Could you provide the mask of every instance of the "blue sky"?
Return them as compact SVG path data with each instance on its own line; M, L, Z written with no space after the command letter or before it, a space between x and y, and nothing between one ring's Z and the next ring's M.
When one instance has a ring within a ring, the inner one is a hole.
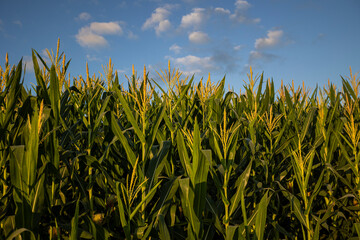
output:
M45 49L56 49L57 38L61 39L61 49L71 61L69 71L72 77L85 74L85 66L88 61L91 74L101 75L102 67L111 58L122 82L126 82L125 74L130 75L132 63L140 73L145 64L152 78L156 78L156 70L165 69L168 61L186 74L195 74L196 80L207 76L210 71L213 80L218 81L226 74L226 83L237 90L242 86L251 65L256 73L264 72L265 78L272 77L278 87L282 79L288 85L293 79L296 85L304 83L313 89L317 84L322 87L329 80L337 85L341 84L340 75L345 76L349 75L349 65L355 73L360 71L360 13L360 0L306 0L302 1L288 0L142 0L125 1L105 0L66 0L60 1L46 0L15 0L9 1L1 0L0 5L0 64L4 65L6 52L8 52L11 64L16 64L22 56L28 67L25 79L27 84L36 82L31 69L31 48L35 49L45 57Z

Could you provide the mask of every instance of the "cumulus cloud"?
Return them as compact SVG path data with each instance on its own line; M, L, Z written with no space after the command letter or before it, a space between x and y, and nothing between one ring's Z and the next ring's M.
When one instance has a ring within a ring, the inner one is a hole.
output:
M235 3L236 9L241 10L246 10L251 6L247 1L243 0L237 0Z
M249 18L246 13L246 12L251 6L251 4L244 0L237 0L235 3L235 8L234 13L230 15L230 19L240 23L258 23L262 20L259 18Z
M230 10L218 7L214 9L215 14L216 13L229 15L231 13Z
M181 52L182 48L176 44L172 44L174 45L170 46L169 50L175 52L173 53L179 54Z
M91 15L90 14L86 12L81 12L83 13L80 13L76 19L79 20L86 21L90 19L91 17Z
M206 33L200 31L196 31L191 33L190 33L188 37L190 42L194 43L201 44L208 42L210 38L209 37Z
M250 52L249 56L248 65L259 67L262 63L266 63L274 61L280 59L280 57L276 55L266 52L264 52L264 50L271 49L275 47L282 46L287 43L290 43L282 40L284 33L282 30L269 30L266 37L256 39L254 45L255 49L254 50Z
M271 30L267 32L267 37L256 39L255 44L255 49L261 49L274 47L280 44L281 42L281 38L283 35L283 31L281 30Z
M236 72L240 67L240 62L241 58L239 54L234 54L234 47L236 46L227 39L225 39L208 48L204 51L197 49L198 54L191 52L187 55L179 57L169 56L165 58L172 60L170 61L175 64L176 68L179 68L185 75L192 74L196 73L196 75L206 75L209 71L213 73L223 75L226 73ZM207 55L198 56L202 53L201 52Z
M86 47L102 47L108 45L108 43L106 39L105 39L103 35L120 35L124 32L118 22L93 22L88 26L82 27L79 31L77 35L75 36L77 41L81 46Z
M89 27L84 27L86 28L81 28L76 36L76 39L79 44L84 47L100 47L105 46L108 44L106 39L102 36L95 33L91 31Z
M156 8L154 12L152 13L151 17L146 20L142 27L143 30L154 28L156 33L158 36L163 32L168 31L171 27L171 23L168 18L170 16L171 12L168 10L169 6L164 6L166 7L162 7Z
M188 56L177 58L170 58L171 61L180 68L181 72L182 72L186 75L191 75L197 73L203 73L206 71L212 70L216 68L211 57L207 56L208 57L200 57L192 55L186 55Z
M98 34L102 35L109 34L122 34L123 32L122 28L121 27L118 22L92 22L90 25L90 30L95 33Z
M205 22L207 17L205 13L205 9L201 8L194 8L190 14L185 15L182 17L180 27L185 28L193 27L197 28L198 27Z

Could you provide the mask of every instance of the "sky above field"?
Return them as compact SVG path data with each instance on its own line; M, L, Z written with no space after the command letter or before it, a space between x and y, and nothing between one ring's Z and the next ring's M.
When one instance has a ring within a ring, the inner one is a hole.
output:
M61 1L43 0L14 0L8 1L0 0L0 64L4 66L6 52L8 52L11 64L16 64L22 57L27 66L25 80L27 84L36 82L32 68L31 57L32 47L47 59L45 49L56 50L57 38L61 41L60 51L65 52L67 59L71 59L69 70L71 76L85 75L88 61L90 73L98 76L103 73L102 66L107 64L110 56L122 82L127 81L124 75L131 75L132 63L140 74L145 64L150 73L150 77L157 79L156 71L167 68L168 61L185 74L195 74L195 79L207 78L210 72L212 80L219 81L226 75L226 83L237 90L242 87L249 71L251 65L255 73L264 72L264 78L273 78L277 87L282 79L286 85L293 80L297 86L303 82L313 89L317 84L322 87L329 80L337 85L341 84L340 75L348 77L350 65L354 73L360 71L360 0L298 0L253 0L135 0L131 1L99 0L65 0Z

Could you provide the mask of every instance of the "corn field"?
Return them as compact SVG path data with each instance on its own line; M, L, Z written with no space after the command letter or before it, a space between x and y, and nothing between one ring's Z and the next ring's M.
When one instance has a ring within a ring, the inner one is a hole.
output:
M211 78L196 80L192 77L185 77L169 64L168 69L156 73L164 82L156 82L149 78L146 69L139 76L133 67L132 75L127 78L127 86L122 85L110 59L101 76L91 76L87 67L87 77L78 76L71 79L67 71L69 64L64 53L59 54L59 43L56 53L47 51L51 62L46 63L36 51L31 51L36 81L31 91L24 87L24 72L22 60L15 66L10 66L7 55L4 66L0 68L0 239L260 239L358 239L360 235L360 152L360 81L355 73L342 78L342 87L330 83L325 87L311 90L303 86L283 85L276 91L273 80L264 80L263 74L254 76L251 68L242 93L225 89L225 79L214 83Z

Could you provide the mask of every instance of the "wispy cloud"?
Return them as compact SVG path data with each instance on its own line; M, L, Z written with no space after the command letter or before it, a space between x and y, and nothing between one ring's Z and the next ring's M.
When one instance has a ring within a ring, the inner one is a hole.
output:
M142 27L143 30L154 28L155 31L158 36L162 33L170 29L171 27L171 23L169 19L168 18L172 12L168 11L173 7L170 5L165 5L167 6L156 8L155 11L152 13L151 17L146 20Z
M283 35L283 31L281 30L269 30L267 34L267 37L261 38L256 39L255 44L255 49L262 49L269 48L277 46L281 44L281 39Z
M76 20L80 20L85 21L89 20L91 17L91 15L90 14L86 12L84 12L80 13L77 17Z
M127 37L130 39L138 39L138 36L131 31L128 31Z
M245 47L244 45L237 45L232 48L236 51L239 51Z
M184 2L189 3L194 3L200 0L183 0Z
M24 26L23 25L21 21L19 20L15 20L17 21L13 21L13 24L18 25L20 27Z
M315 44L319 42L320 42L325 39L326 35L323 33L319 33L313 41L313 44Z
M172 44L174 45L170 46L169 50L174 52L175 54L179 54L181 52L182 48L176 44Z
M96 47L103 47L108 45L108 43L106 39L105 39L103 35L119 35L123 34L123 30L118 22L93 22L88 26L82 27L79 31L76 37L77 42L82 46L91 48Z
M240 57L231 50L231 47L218 47L213 50L213 54L211 58L213 63L217 66L218 66L218 69L225 73L230 73L236 71L239 67L239 63ZM227 45L226 42L225 45Z
M247 11L251 6L251 4L244 0L237 0L234 5L235 5L235 9L233 14L230 15L230 19L240 23L258 23L262 20L259 18L249 18L247 15Z
M87 60L90 61L95 61L99 62L102 61L100 58L94 55L87 54L86 57Z
M180 27L183 28L187 28L192 27L197 28L205 22L207 18L207 16L205 13L205 9L203 8L194 8L191 13L187 14L182 17Z
M190 42L198 44L202 44L208 42L210 40L209 36L205 33L200 31L196 31L191 33L190 33L188 37Z
M270 62L274 60L279 59L279 56L272 54L259 51L251 51L249 57L249 64L252 65L257 65L257 64L259 61L264 62Z

